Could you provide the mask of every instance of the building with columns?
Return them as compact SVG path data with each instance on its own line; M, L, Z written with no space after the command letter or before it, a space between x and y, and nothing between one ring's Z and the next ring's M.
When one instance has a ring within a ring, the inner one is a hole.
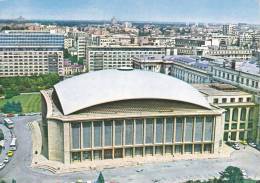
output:
M41 91L42 95L42 121L40 125L43 141L43 154L50 160L62 162L66 164L109 159L119 159L126 160L130 158L153 156L161 157L172 156L176 154L191 154L195 156L198 154L218 154L222 151L224 128L224 110L210 104L198 90L186 83L173 77L158 73L136 70L101 70L103 71L92 72L73 77L56 84L53 89Z
M243 91L234 86L228 84L215 83L211 84L197 84L193 86L201 92L206 98L208 102L226 110L225 115L225 121L223 141L235 141L237 142L243 140L255 141L257 134L258 116L257 105L254 101L254 95Z

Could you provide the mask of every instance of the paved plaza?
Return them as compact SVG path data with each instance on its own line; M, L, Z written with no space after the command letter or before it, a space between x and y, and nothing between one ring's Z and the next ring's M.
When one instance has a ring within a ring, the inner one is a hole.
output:
M260 161L260 152L250 147L246 147L246 149L242 149L238 151L233 151L230 157L226 157L210 159L184 160L172 160L168 162L147 163L133 166L103 169L102 172L106 181L110 182L127 183L125 182L134 183L150 183L157 182L164 183L183 182L192 179L196 180L199 179L207 179L219 176L219 172L224 170L228 165L236 166L246 170L250 178L256 179L260 179L260 171L259 167ZM74 182L80 178L84 181L96 179L100 170L88 170L79 172L75 172L63 174L53 174L52 172L40 169L31 168L32 154L32 138L28 122L31 122L40 119L40 116L30 116L26 117L17 117L12 119L15 123L15 127L14 131L17 137L18 148L14 156L11 161L4 169L0 171L0 177L9 182L14 178L20 183L36 182L39 183L65 183Z

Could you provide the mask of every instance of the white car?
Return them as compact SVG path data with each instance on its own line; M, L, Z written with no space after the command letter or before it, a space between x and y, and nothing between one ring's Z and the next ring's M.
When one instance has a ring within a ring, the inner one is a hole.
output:
M249 144L250 146L255 148L256 146L257 145L253 142L250 142Z
M9 162L9 158L7 157L6 157L3 162L3 163L7 164Z
M5 163L0 163L0 170L4 168L5 167Z
M231 146L236 150L240 150L240 146L238 144L235 144Z

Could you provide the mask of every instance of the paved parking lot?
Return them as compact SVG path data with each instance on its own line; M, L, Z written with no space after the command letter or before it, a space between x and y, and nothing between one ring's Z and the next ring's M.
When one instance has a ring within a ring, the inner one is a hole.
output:
M260 163L260 152L250 147L245 148L232 153L230 158L211 159L189 160L182 160L169 162L165 163L147 164L137 166L125 167L110 169L106 169L102 171L106 181L125 183L150 183L155 182L164 183L183 182L192 179L196 180L199 179L207 179L212 178L215 176L219 176L219 172L224 170L228 165L236 166L246 170L250 178L260 179L260 171L259 167ZM27 123L41 117L37 116L31 116L29 117L19 117L13 118L15 125L15 131L17 138L18 148L10 163L0 172L0 176L9 182L13 177L20 183L36 182L39 183L67 183L76 181L77 179L88 180L96 179L99 173L95 170L89 171L55 175L45 171L31 168L30 167L32 156L32 144L31 135ZM138 173L137 170L143 170Z

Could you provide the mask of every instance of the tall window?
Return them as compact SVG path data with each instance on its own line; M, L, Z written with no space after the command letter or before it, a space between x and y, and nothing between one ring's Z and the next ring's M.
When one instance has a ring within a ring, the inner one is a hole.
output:
M186 119L185 134L185 140L186 142L190 142L192 141L193 133L193 118L191 117L187 117Z
M125 132L125 144L128 145L132 145L133 143L133 127L134 121L133 119L129 119L125 121L125 129L126 127Z
M175 137L176 142L182 142L183 140L183 125L184 119L181 117L177 117L176 120L176 139Z
M112 146L112 121L104 121L105 131L105 140L104 138L105 142L105 146Z
M72 129L72 148L75 149L79 149L80 147L80 123L76 123L71 125Z
M251 108L249 110L249 121L253 121L254 117L254 110L255 109Z
M232 121L238 121L238 109L236 108L233 109L232 117Z
M118 146L124 144L122 143L123 141L123 121L121 120L116 120L115 123L115 145Z
M154 119L152 118L147 118L146 121L146 135L145 142L146 144L150 144L153 143L153 137L154 139L153 134L153 129Z
M240 119L241 121L245 121L246 119L246 108L242 108L241 111Z
M230 109L226 109L225 116L225 120L227 123L230 119Z
M91 146L91 139L92 141L91 134L91 122L84 122L83 125L83 148L90 148Z
M173 141L173 118L171 117L167 117L166 120L166 143L172 143Z
M94 147L101 147L102 143L102 122L100 121L95 121L97 122L93 122L94 130Z
M206 117L205 128L205 135L204 140L207 141L212 141L213 129L214 118L212 116L208 116Z
M156 121L156 143L163 143L163 118L157 118Z
M143 119L136 119L136 134L135 143L138 144L143 144Z
M195 130L195 141L202 141L203 127L203 125L204 117L196 117Z

